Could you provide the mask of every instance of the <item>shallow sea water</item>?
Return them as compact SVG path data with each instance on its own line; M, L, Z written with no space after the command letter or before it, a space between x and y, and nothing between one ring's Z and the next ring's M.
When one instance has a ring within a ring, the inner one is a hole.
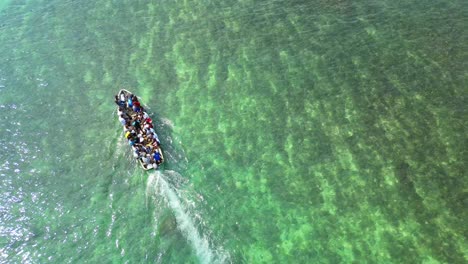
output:
M468 39L465 1L162 1L17 0L0 2L0 263L429 263L466 263L468 257L467 228L463 220L467 218L466 127ZM114 112L113 96L121 87L133 91L146 104L157 125L167 160L161 171L146 173L133 162Z

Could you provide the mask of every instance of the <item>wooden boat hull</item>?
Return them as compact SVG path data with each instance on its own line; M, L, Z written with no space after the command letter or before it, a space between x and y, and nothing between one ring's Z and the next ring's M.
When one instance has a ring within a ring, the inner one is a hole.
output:
M141 158L136 158L142 169L146 171L154 169L158 169L160 166L164 161L163 151L162 150L160 146L158 146L156 150L160 153L161 161L156 167L156 168L151 164L145 164ZM121 89L118 93L117 95L120 100L122 93L126 99L128 96L132 94L129 90ZM126 106L125 111L125 112L131 116L133 119L136 115L136 113L131 109L127 107ZM125 126L122 125L124 133L125 133ZM155 135L159 142L159 140L157 134ZM116 108L119 109L119 107Z

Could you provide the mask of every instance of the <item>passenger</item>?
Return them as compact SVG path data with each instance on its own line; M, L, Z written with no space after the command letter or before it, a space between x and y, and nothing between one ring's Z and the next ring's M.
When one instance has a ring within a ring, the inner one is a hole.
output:
M130 139L131 135L131 132L129 131L128 130L125 134L125 138L128 139Z
M146 144L145 146L152 149L150 150L153 150L153 143L154 139L148 138L146 138L145 144Z
M135 146L132 146L133 151L133 155L136 159L137 158L140 156L140 152L139 147L134 145Z
M119 106L125 108L126 106L126 104L125 97L122 93L121 96L119 100Z
M149 128L153 128L153 124L151 123L145 123L147 124Z
M133 111L137 113L141 112L141 108L138 106L134 104L133 105Z
M127 123L126 119L124 117L122 113L119 117L119 122L120 120L121 124L125 126Z
M145 155L147 156L142 157L142 160L144 164L149 164L150 162L151 155L149 154Z
M130 109L131 108L133 107L133 103L132 98L133 94L132 96L131 94L127 101L127 105Z
M142 134L140 134L138 135L139 143L144 143L145 140Z
M159 150L156 150L153 155L153 157L157 164L160 164L162 161L161 154L160 156Z
M142 119L142 114L140 113L136 113L135 118L135 119L140 121L140 124Z
M134 126L136 130L137 128L137 132L139 130L141 130L141 125L139 120L137 119L135 119L132 124L133 128Z
M120 107L119 106L118 113L119 117L121 115L123 115L125 119L130 119L130 117L124 110L124 108Z
M156 140L154 140L152 144L153 147L157 149L158 147L159 149L160 143Z
M148 159L147 156L143 156L142 155L141 160L144 164L147 164L148 163Z
M138 146L140 154L140 158L141 156L145 156L149 153L148 152L147 153L145 147L140 145L141 146Z
M137 105L138 108L140 112L143 112L144 111L144 107L142 106L141 106L140 102L139 102L137 97L135 96L134 95L133 105Z
M131 147L133 151L139 151L139 146L134 146L136 145L132 146Z
M143 119L149 118L149 115L145 112L143 112Z
M147 153L151 153L153 150L153 148L151 144L147 144L147 145L143 147Z

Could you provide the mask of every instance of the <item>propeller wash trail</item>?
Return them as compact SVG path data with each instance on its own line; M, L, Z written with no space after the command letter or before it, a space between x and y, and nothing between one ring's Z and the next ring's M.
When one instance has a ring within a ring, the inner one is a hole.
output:
M158 209L162 205L160 201L165 200L175 216L178 228L189 242L195 252L201 263L231 263L229 254L221 248L212 248L212 239L204 234L200 234L197 228L196 218L193 213L187 205L189 201L186 203L182 202L187 197L181 197L176 190L172 189L169 183L165 180L166 174L170 174L170 177L179 176L178 173L171 171L159 172L161 171L153 171L149 176L147 181L146 194L147 197L151 197Z

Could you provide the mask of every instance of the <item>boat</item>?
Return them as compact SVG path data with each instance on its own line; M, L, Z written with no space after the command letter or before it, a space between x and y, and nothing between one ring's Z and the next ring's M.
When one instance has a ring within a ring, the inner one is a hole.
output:
M159 139L157 134L153 127L151 119L139 101L137 96L125 89L121 89L115 97L115 101L117 105L117 115L124 131L124 136L132 147L133 155L140 165L142 169L146 171L159 168L164 161L163 152L161 148ZM133 104L133 108L130 104L129 103Z

